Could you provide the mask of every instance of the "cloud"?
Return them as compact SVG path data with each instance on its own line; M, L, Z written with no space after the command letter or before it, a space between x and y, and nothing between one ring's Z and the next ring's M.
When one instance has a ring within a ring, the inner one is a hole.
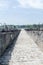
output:
M17 8L17 6L13 6L12 8Z
M17 1L13 0L0 0L0 9L6 9L10 7L11 9L11 7L14 8L20 7L25 8L30 8L31 7L32 8L36 8L43 9L43 0L15 0Z
M34 8L38 8L43 9L43 0L18 0L19 4L20 7L29 8L29 7Z
M0 0L0 9L3 9L8 8L8 1L6 0Z

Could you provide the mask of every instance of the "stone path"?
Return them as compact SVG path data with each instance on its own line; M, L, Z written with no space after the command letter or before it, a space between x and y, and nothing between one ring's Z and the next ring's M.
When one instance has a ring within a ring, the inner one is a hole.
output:
M36 44L27 33L25 30L21 30L21 31L16 42L16 43L15 47L13 44L11 48L13 47L12 52L11 50L8 52L6 52L8 53L3 56L4 61L3 59L3 64L5 65L9 64L7 65L43 65L43 53L38 47ZM8 62L8 60L9 60L9 61Z

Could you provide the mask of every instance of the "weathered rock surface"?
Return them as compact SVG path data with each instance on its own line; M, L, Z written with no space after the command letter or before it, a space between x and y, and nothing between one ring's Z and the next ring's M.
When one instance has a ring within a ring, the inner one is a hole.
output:
M27 31L27 34L31 37L41 50L42 52L43 50L43 31Z
M16 43L15 46L13 44L9 51L7 51L7 53L5 53L5 55L4 55L2 60L3 62L2 63L5 64L5 65L8 64L8 65L43 65L43 53L36 44L27 33L25 30L21 30L21 33L19 35L17 41L15 42ZM11 49L13 47L12 52ZM10 58L10 59L9 59ZM9 61L8 61L9 60Z

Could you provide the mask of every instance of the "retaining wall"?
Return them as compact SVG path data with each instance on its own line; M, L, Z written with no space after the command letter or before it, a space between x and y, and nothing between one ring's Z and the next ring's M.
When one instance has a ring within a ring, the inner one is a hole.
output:
M12 44L14 39L15 41L15 37L16 39L19 34L20 30L16 30L13 32L4 32L0 33L0 57L2 55L5 50L11 43L12 41Z

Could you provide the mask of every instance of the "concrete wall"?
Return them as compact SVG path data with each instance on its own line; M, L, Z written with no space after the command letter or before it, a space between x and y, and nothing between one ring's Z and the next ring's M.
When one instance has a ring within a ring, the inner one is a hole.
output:
M0 56L1 56L5 49L10 45L14 38L15 39L19 34L20 30L17 30L13 32L6 32L0 33Z

